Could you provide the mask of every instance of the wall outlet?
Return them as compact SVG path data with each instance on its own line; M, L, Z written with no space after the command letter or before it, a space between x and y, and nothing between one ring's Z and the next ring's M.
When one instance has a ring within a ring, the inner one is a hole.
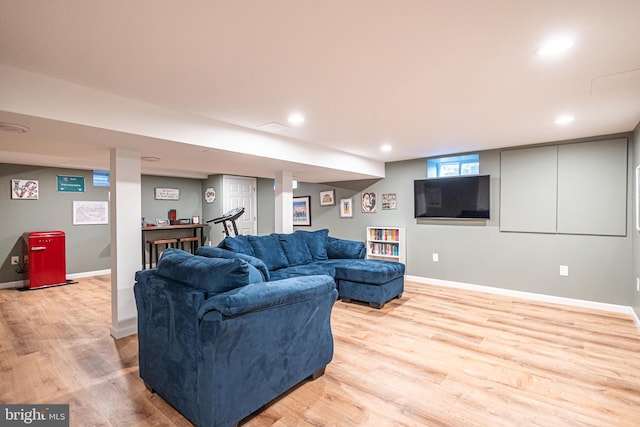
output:
M564 265L560 265L560 270L559 272L560 276L568 276L569 274L568 266Z
M12 256L11 259L11 265L18 265L19 263L19 256Z
M432 256L432 261L435 262L439 262L439 254L437 253L433 253Z

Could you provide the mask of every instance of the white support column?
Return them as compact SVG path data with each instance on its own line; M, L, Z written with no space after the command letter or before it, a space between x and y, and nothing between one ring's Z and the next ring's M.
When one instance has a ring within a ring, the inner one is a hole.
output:
M289 171L280 171L276 173L275 188L275 232L280 233L289 233L293 232L293 174Z
M111 234L111 282L112 318L111 335L116 339L137 333L137 313L133 289L135 272L141 269L142 258L141 251L141 180L140 152L121 149L112 149L110 153L110 212Z

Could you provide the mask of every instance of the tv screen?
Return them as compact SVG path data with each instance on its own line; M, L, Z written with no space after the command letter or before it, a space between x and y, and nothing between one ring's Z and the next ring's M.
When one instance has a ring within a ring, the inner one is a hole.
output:
M471 218L490 219L490 175L475 175L473 176L461 176L418 180L414 180L414 218Z

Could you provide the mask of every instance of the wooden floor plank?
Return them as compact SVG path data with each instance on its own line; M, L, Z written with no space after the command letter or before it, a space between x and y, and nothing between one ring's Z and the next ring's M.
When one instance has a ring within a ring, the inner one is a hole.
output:
M323 378L301 384L242 422L247 426L513 426L636 426L640 424L640 333L628 315L408 282L402 298L389 301L381 311L363 304L336 302L332 317L336 353ZM79 279L77 284L25 292L0 290L0 403L70 403L71 425L138 426L187 426L191 424L162 399L148 391L138 376L136 336L115 340L110 337L110 276Z

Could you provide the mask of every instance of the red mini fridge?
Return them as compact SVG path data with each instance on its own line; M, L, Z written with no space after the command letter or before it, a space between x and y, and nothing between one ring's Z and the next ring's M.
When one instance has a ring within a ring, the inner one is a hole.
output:
M61 231L46 231L42 232L29 232L23 233L24 275L24 286L29 289L66 284L66 262L65 233Z

